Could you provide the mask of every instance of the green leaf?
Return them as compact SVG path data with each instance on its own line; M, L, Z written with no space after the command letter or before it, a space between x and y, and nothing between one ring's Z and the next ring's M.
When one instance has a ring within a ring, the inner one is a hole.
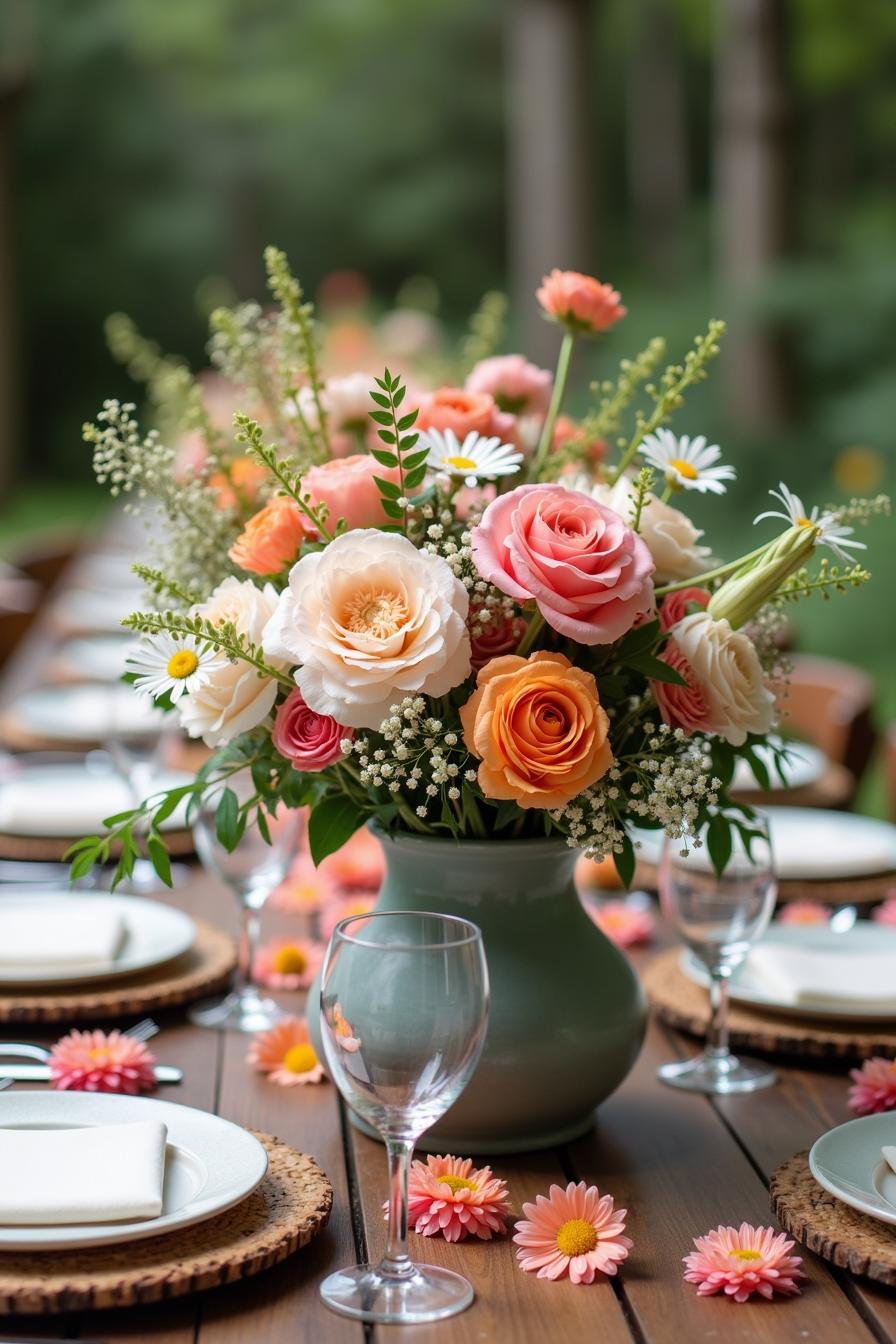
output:
M340 849L364 822L365 816L351 799L344 795L331 795L320 802L311 812L308 824L308 835L310 852L315 865L319 865L328 855Z
M393 403L396 408L400 407L406 395L406 387L400 386L393 396ZM417 413L415 410L415 417Z
M99 847L101 842L100 837L92 836L81 838L68 847L63 856L66 861L80 851L89 849L95 852Z
M392 426L392 414L388 411L371 411L369 414L371 419L381 426Z
M267 820L261 808L259 807L256 814L256 823L258 830L266 844L271 845L272 841L271 835Z
M414 489L422 483L426 473L426 467L422 466L405 473L404 482L406 491Z
M153 814L153 826L158 827L172 815L181 801L192 789L191 784L168 791L166 797Z
M396 483L376 476L372 477L380 491L381 495L389 499L395 500L399 498L401 493L400 488Z
M413 447L418 441L420 436L417 432L412 434L407 434L401 437L400 442L402 450L406 451Z
M636 857L633 844L628 834L623 833L622 850L618 853L614 852L613 857L617 873L624 888L629 889L633 881L636 863Z
M654 620L631 630L626 635L615 647L617 661L624 662L631 656L651 649L658 639L660 627L659 620Z
M98 860L98 847L84 849L77 855L71 865L69 876L70 882L74 882L89 873Z
M429 454L429 447L416 452L403 456L403 465L406 470L412 470L427 462Z
M384 408L388 410L390 403L388 396L387 396L382 393L378 393L371 391L370 396L377 406Z
M686 686L687 682L677 671L664 662L646 653L641 653L627 659L625 665L651 679L669 684Z
M410 429L416 421L418 416L418 410L415 410L405 415L398 420L398 431L403 432Z
M520 816L520 810L518 804L512 800L504 800L497 807L494 820L494 829L499 830L517 821Z
M371 454L377 462L386 467L393 468L398 467L398 459L396 455L385 450L375 448L371 450Z
M748 762L755 778L762 788L767 791L771 788L771 783L768 769L763 761L751 747L748 747L743 750L743 754Z
M232 852L238 843L241 832L239 828L239 802L236 794L231 788L225 788L217 805L215 816L216 834L219 842L228 852Z
M172 887L172 880L170 860L164 844L160 837L151 833L147 838L147 849L155 871L166 886Z
M716 875L721 878L732 854L732 839L730 825L727 819L716 812L710 819L707 828L707 847Z
M395 519L403 519L404 513L402 509L398 504L391 500L381 499L381 505L384 512L388 517Z
M103 819L103 825L106 830L111 829L134 816L137 809L130 809Z

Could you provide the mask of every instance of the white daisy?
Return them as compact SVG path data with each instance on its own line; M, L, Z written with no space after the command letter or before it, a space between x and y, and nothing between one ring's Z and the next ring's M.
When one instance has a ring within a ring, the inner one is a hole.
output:
M825 545L844 563L850 564L853 559L844 548L866 549L866 544L853 538L854 529L838 522L836 512L821 512L817 504L807 511L800 497L796 495L781 481L778 490L769 490L770 495L781 503L784 511L772 510L763 512L754 519L754 524L768 518L777 518L795 526L815 529L816 544Z
M659 428L652 434L646 435L638 450L654 468L663 474L668 485L675 489L693 490L721 494L725 492L724 482L735 478L735 469L729 465L714 465L722 454L718 445L709 445L703 435L692 438L685 436L677 436L667 429Z
M428 449L427 467L439 474L462 478L467 487L474 487L480 481L516 474L524 456L511 445L502 443L499 437L485 437L471 431L461 443L453 430L430 429L420 434L421 446Z
M137 646L133 654L124 661L128 669L138 673L133 683L135 688L156 698L168 692L172 702L178 701L182 695L191 693L208 682L212 673L220 669L226 660L216 649L206 643L187 637L177 639L167 631L148 637L144 637Z

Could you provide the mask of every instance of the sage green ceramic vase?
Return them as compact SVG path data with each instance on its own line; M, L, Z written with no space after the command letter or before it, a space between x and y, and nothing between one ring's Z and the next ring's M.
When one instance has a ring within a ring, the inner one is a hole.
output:
M491 999L486 1044L472 1079L457 1102L417 1145L426 1151L495 1154L552 1146L581 1134L593 1124L595 1108L621 1083L635 1062L644 1034L645 1006L639 982L627 958L596 928L580 906L572 879L577 854L561 840L469 841L389 834L373 829L383 845L387 871L376 909L433 911L468 918L482 929L490 978ZM312 992L308 1017L314 1033L319 1032L317 994Z

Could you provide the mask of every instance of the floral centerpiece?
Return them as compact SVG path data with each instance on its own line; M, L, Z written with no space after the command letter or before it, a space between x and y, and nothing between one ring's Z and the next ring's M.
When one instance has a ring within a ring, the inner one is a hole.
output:
M721 495L736 478L718 446L668 429L689 387L705 378L724 328L714 320L681 362L660 370L665 348L657 338L598 387L596 405L576 421L563 408L573 347L614 327L626 315L618 292L590 277L556 270L539 287L537 300L562 337L556 374L484 347L495 322L475 324L479 357L456 383L426 390L392 370L326 378L313 311L280 251L267 250L272 310L251 303L213 313L210 351L215 374L196 381L179 362L164 359L119 319L113 332L122 355L147 378L160 423L144 435L130 405L110 401L86 431L98 478L135 509L160 506L148 519L159 559L138 566L152 599L122 623L142 637L127 674L213 752L192 783L156 795L73 848L75 876L120 849L116 878L126 875L143 845L165 881L169 867L160 825L182 801L215 793L218 836L230 848L282 806L310 808L309 841L315 862L337 849L366 821L394 839L490 845L506 857L537 841L613 859L625 885L635 872L637 827L686 838L712 814L708 845L714 865L724 868L735 831L750 832L750 811L726 796L739 757L767 784L766 764L755 752L775 724L782 614L788 602L865 582L852 525L882 503L856 500L840 508L809 508L782 484L752 552L729 559L717 556L685 511L694 493ZM226 779L248 770L255 788L238 796Z

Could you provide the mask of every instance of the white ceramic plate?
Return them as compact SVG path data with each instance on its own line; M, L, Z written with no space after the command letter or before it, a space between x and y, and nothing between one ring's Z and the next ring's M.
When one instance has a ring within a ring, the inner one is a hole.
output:
M789 926L772 923L763 939L763 943L836 953L880 953L892 950L894 968L896 968L896 930L866 921L860 921L847 930L838 934L823 926ZM748 958L731 976L730 995L733 1001L798 1018L853 1021L893 1021L896 1015L893 1009L871 1009L866 1006L853 1008L844 1005L843 1000L821 1001L797 1005L781 1001L751 973L750 963ZM684 951L680 962L683 973L695 983L707 988L709 981L705 968L690 951Z
M3 1092L0 1096L0 1128L35 1129L66 1129L152 1120L164 1123L168 1129L162 1214L156 1218L122 1223L29 1227L0 1226L0 1251L78 1249L145 1239L204 1221L239 1203L259 1185L267 1170L267 1155L261 1144L245 1130L214 1115L166 1101L110 1095L44 1091Z
M141 605L138 590L117 586L104 590L86 588L69 590L54 602L51 615L59 627L74 633L122 633L121 620Z
M135 802L125 781L110 769L83 761L47 762L32 760L20 765L17 758L11 758L0 778L0 834L57 839L77 838L101 832L103 819L132 808ZM152 788L162 790L189 783L193 777L183 771L162 771L156 778ZM186 826L185 805L181 804L162 825L161 830L180 830Z
M2 964L3 950L0 946L0 984L35 985L104 980L159 966L183 954L193 946L196 936L195 922L181 911L147 898L114 894L80 894L65 890L43 891L32 888L0 888L0 907L6 912L20 908L30 913L43 908L49 921L61 903L90 907L101 905L104 910L114 910L121 918L126 930L124 940L113 964L100 970L85 968L54 969L52 976L42 975L34 969Z
M149 697L137 692L128 683L106 684L86 682L82 684L37 688L24 694L10 706L9 714L16 719L20 728L39 738L62 745L72 742L87 741L100 743L109 738L146 738L158 735L165 727L166 719L164 712L156 708Z
M825 1134L813 1145L809 1155L810 1170L818 1183L840 1200L877 1220L896 1226L896 1176L882 1157L882 1147L896 1145L896 1113L886 1112L849 1121Z
M109 683L119 682L126 670L125 660L134 645L133 637L127 634L109 634L74 638L61 645L53 656L51 666L58 676L68 681L87 681Z
M880 820L849 813L819 809L768 806L761 812L768 819L777 875L782 880L830 880L873 875L896 871L896 826ZM641 842L640 855L649 864L659 863L662 840L662 831L637 831L636 838Z
M755 748L755 753L768 769L772 792L805 788L817 782L823 775L827 766L827 758L818 748L806 743L789 742L785 744L780 738L774 738L774 744L787 747L788 759L781 767L786 780L781 780L774 765L774 754L761 744ZM736 764L731 789L737 791L755 791L761 788L747 762L739 758Z

